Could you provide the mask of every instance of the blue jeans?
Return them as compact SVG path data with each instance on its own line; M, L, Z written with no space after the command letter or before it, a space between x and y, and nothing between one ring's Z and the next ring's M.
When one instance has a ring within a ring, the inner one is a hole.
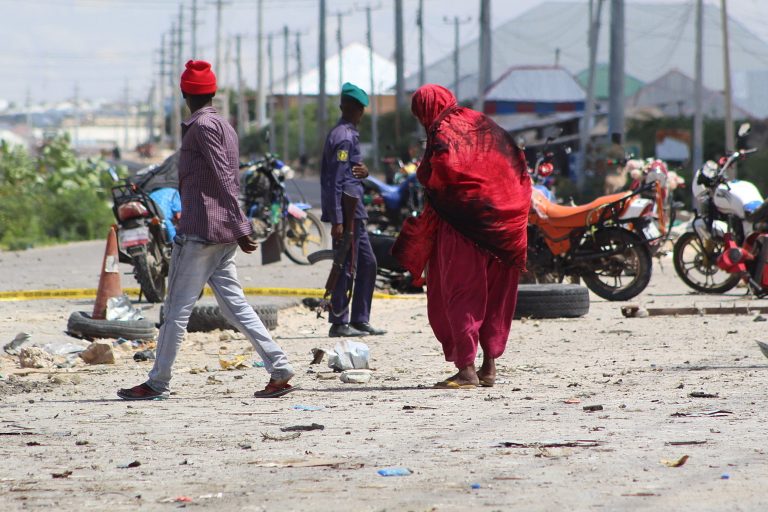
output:
M174 363L184 336L191 312L206 282L212 288L223 315L231 324L248 337L272 378L279 381L295 375L286 355L278 344L273 341L268 331L247 301L237 277L235 262L235 255L238 248L237 243L225 244L212 244L190 239L180 235L175 238L169 273L167 296L164 305L165 319L160 329L156 351L156 360L146 383L157 392L168 392Z

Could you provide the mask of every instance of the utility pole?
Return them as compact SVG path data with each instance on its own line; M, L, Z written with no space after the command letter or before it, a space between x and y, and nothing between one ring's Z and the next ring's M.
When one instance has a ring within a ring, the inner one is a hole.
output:
M73 107L74 120L73 139L73 147L76 153L79 145L80 110L79 85L76 81L74 86Z
M193 60L198 58L197 49L197 28L198 24L197 20L198 8L197 0L192 0L191 29L191 51L190 56Z
M148 94L147 107L147 117L146 121L147 125L147 142L150 143L154 140L154 119L155 107L156 85L155 81L153 81Z
M475 110L483 111L486 90L490 85L492 80L491 57L492 48L491 33L491 9L490 0L481 0L480 7L480 21L479 19L480 31L478 87Z
M732 91L729 47L728 22L726 0L721 0L721 18L723 42L723 60L725 111L725 148L726 152L736 150L734 127L732 115ZM729 170L731 179L737 179L737 168L734 164Z
M160 58L159 94L161 128L160 133L160 143L165 139L165 106L166 94L165 90L166 86L166 54L165 33L163 33L161 37Z
M271 32L268 36L267 45L267 50L269 73L269 97L268 101L269 105L269 113L270 125L268 137L269 147L269 153L276 153L276 135L275 124L276 120L274 94L274 74L273 41L273 35Z
M318 138L318 148L323 148L327 122L326 99L326 4L326 0L319 0L319 36L318 55L319 77L319 84L317 112L318 126L317 136Z
M282 159L287 162L289 159L289 128L290 122L289 118L290 111L290 107L288 99L289 61L289 42L290 34L288 26L284 25L283 29L284 47L283 55L284 59L283 73L284 73L282 102L283 112L283 150Z
M337 11L333 14L337 17L337 28L336 37L338 50L339 66L338 72L339 86L339 95L341 92L342 86L344 82L343 77L343 44L342 23L343 17L350 15L352 11Z
M693 151L692 158L693 170L701 168L703 161L703 51L703 0L696 0L695 33L695 77L694 100L693 143Z
M404 38L403 15L403 0L395 0L395 53L396 75L396 100L395 135L396 143L399 145L401 137L401 112L405 107L404 74Z
M372 146L372 165L375 170L380 161L379 153L378 120L378 110L375 79L374 64L374 55L372 31L372 11L381 9L380 3L377 7L373 8L369 5L364 8L366 14L367 30L366 38L369 51L369 64L370 84L369 95L371 114L372 138L371 142Z
M181 65L181 39L180 34L175 25L172 27L172 48L173 46L171 72L169 73L172 90L171 117L172 149L179 150L181 143L181 92L179 86L174 79L177 75Z
M258 0L257 7L257 71L257 80L256 113L258 129L260 129L264 126L266 117L266 106L264 90L263 46L263 41L264 37L263 28L263 0Z
M298 96L297 99L299 140L298 141L298 155L302 173L306 154L305 139L304 102L302 82L303 68L302 60L301 37L302 33L296 32L296 48Z
M581 167L577 166L579 169L577 177L577 185L579 190L583 190L585 183L585 172L587 169L587 147L590 140L590 136L593 125L593 120L595 105L595 84L596 58L599 38L599 34L601 15L604 0L597 0L596 12L593 13L593 8L594 0L590 0L589 9L589 29L588 33L589 47L589 70L587 86L587 95L584 115L581 126L579 147L581 152Z
M215 41L215 62L214 64L215 72L219 72L222 68L222 11L225 4L224 0L215 0L214 4L216 9L216 18Z
M454 81L453 85L454 93L458 101L461 101L460 90L460 62L459 58L460 46L460 25L471 22L471 18L469 17L462 19L457 16L452 18L444 17L445 22L454 26L454 53L453 57L454 75Z
M236 36L236 69L237 75L238 99L237 133L240 140L247 134L248 114L247 104L245 96L244 83L242 69L242 55L241 51L242 37L239 33Z
M419 85L424 85L426 82L425 73L424 50L424 0L419 0L419 5L417 15L417 24L419 31Z
M611 0L610 43L610 55L609 72L610 76L609 87L609 135L614 143L623 144L624 132L624 46L625 42L624 33L625 29L624 6L624 0Z
M122 153L124 159L125 158L125 154L128 150L129 146L130 113L130 87L128 79L126 79L124 93L124 103L125 107L124 116L124 132L123 149Z

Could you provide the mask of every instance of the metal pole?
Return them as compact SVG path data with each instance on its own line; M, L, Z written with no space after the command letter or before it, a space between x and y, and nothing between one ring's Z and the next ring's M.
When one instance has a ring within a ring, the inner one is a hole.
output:
M725 151L732 151L736 149L732 107L732 91L730 61L727 8L726 4L726 0L721 0L721 16L723 43L724 82L725 116ZM737 168L734 164L729 170L731 179L737 179Z
M323 148L327 123L326 98L326 0L319 0L319 36L318 55L319 77L319 88L317 102L317 115L318 125L317 136L318 148Z
M296 35L297 72L298 82L298 95L297 100L299 133L298 150L299 161L301 166L306 154L305 139L304 100L302 82L303 68L302 61L301 38L301 34L297 32Z
M264 34L263 29L263 0L258 0L257 9L257 71L257 97L256 104L257 124L260 130L265 125L266 115L266 106L264 90L263 43Z
M273 34L269 34L267 42L267 51L269 70L269 117L270 121L269 136L269 153L276 153L276 138L275 122L276 118L274 96L274 69L273 46Z
M398 145L401 137L401 124L400 113L405 107L404 74L404 38L403 15L403 0L395 0L395 52L396 74L396 113L395 138Z
M424 0L419 0L419 4L417 18L417 25L419 29L419 84L424 85L426 81L425 74L424 45Z
M197 0L192 0L191 30L191 53L190 57L193 59L198 59L197 48L197 19L198 9Z
M165 90L166 84L166 55L165 34L162 34L161 38L160 59L159 95L160 97L160 117L161 121L160 140L161 144L165 137L165 110L166 94Z
M223 0L216 0L215 4L216 8L216 20L215 43L215 72L220 72L222 68L221 42L222 32L222 16Z
M596 57L599 38L599 32L602 8L604 0L597 0L597 5L596 12L593 16L593 1L590 0L589 46L589 70L587 88L587 95L584 115L581 126L579 147L581 152L581 168L577 178L577 185L579 190L583 190L585 183L585 176L587 157L587 147L589 143L591 131L593 127L593 120L595 105L595 85Z
M337 30L336 37L337 35L338 56L339 62L338 66L339 94L341 93L343 82L343 47L342 32L342 28L343 12L336 12L337 20Z
M373 41L372 34L371 7L367 5L366 10L367 32L367 41L369 49L370 90L369 93L371 109L372 137L372 157L374 170L380 161L379 155L378 134L378 109L375 82Z
M283 72L284 74L282 104L283 110L283 160L287 162L289 159L289 122L290 106L288 100L288 96L287 92L288 88L289 68L289 38L290 36L288 27L286 24L283 28L284 46L284 67Z
M480 45L478 84L477 98L475 104L475 110L483 111L486 90L491 83L492 72L491 67L491 54L492 50L491 45L491 33L490 20L491 16L490 9L490 0L481 0L480 9Z
M242 140L247 131L247 121L248 117L247 112L247 103L245 97L244 82L242 72L242 58L241 47L242 37L239 33L236 37L236 64L238 92L238 105L237 128L238 137Z
M612 0L611 7L610 42L610 63L609 67L610 77L609 116L609 133L612 139L619 144L623 144L624 126L624 46L625 41L624 36L625 25L624 16L624 0Z
M174 25L172 32L172 43L174 50L172 54L172 65L170 74L173 94L171 105L171 117L172 149L177 150L180 148L181 140L181 93L179 85L177 81L178 71L181 66L181 41L179 33Z
M703 163L703 112L702 108L703 90L703 0L697 0L696 5L696 20L695 45L696 49L695 60L694 118L693 125L693 151L692 160L693 170L699 169Z

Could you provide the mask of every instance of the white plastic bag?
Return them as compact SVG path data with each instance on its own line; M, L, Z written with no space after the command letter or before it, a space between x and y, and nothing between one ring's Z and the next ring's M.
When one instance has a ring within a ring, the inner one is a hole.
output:
M337 343L332 352L329 352L329 367L338 371L343 371L351 369L368 369L370 352L369 348L365 343L349 340L344 340Z

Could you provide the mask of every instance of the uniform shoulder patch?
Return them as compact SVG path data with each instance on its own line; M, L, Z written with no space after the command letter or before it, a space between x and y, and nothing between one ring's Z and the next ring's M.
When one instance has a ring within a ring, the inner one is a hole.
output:
M347 150L345 150L341 149L337 151L337 160L341 162L347 162L349 158L349 154Z

